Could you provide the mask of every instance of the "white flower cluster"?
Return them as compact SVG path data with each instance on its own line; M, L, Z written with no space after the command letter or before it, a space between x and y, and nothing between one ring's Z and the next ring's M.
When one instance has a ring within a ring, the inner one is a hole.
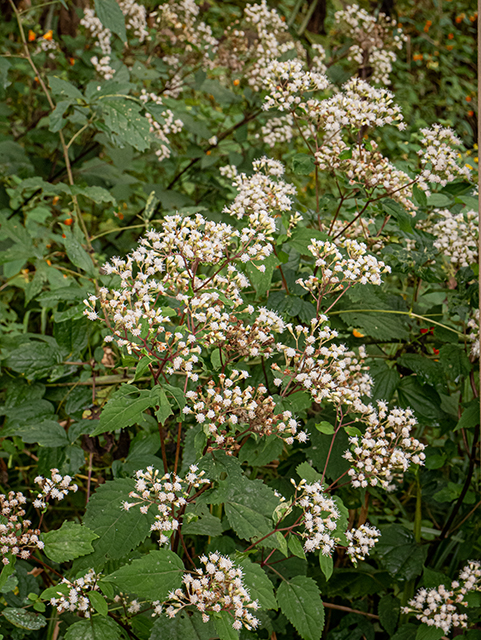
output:
M349 461L352 466L348 473L354 487L380 486L389 491L396 487L393 483L396 479L400 480L411 464L423 465L425 458L424 450L425 446L411 435L411 430L417 423L412 410L395 408L389 411L388 406L385 402L377 401L378 410L363 417L363 421L368 424L364 434L348 437L352 447L352 451L346 451L343 457Z
M284 174L284 166L278 161L264 157L253 162L254 175L248 176L243 173L234 177L233 186L239 191L232 204L224 208L224 212L241 219L247 216L251 224L256 220L265 218L273 223L272 233L275 229L275 221L269 216L274 212L290 211L293 203L289 196L296 194L296 188L279 178Z
M99 575L91 568L84 576L71 581L65 578L57 585L58 589L56 596L50 598L50 604L56 608L60 614L66 611L73 612L77 612L86 618L91 618L92 606L88 597L89 593L93 591L100 593L98 585Z
M323 555L331 556L340 539L334 535L337 527L337 522L341 515L334 500L324 492L322 484L318 482L309 485L303 478L297 486L293 480L291 481L300 493L293 503L303 509L303 523L305 530L299 534L304 538L304 550L309 553L319 549Z
M287 143L291 141L294 135L293 127L294 125L294 120L291 114L287 114L282 117L275 117L270 119L263 125L261 127L260 133L256 133L256 138L260 139L271 148L275 147L279 144Z
M345 9L335 13L335 20L339 27L341 33L351 39L353 43L349 50L349 59L357 63L365 78L370 72L372 83L390 84L389 76L392 71L392 64L397 60L393 49L401 50L407 38L394 20L390 18L383 13L379 13L377 17L360 8L357 4L349 5Z
M295 334L295 346L288 346L278 343L277 347L279 351L283 352L286 359L286 365L281 368L276 362L272 366L272 370L283 376L275 379L274 383L285 390L289 387L291 393L298 390L308 390L314 401L320 404L326 401L335 405L349 405L356 412L365 413L372 410L362 402L362 397L371 395L372 381L363 362L366 355L364 348L360 347L358 356L343 345L326 344L338 335L336 331L329 328L326 315L320 315L319 320L313 320L310 331L307 327L286 325L288 329ZM317 330L318 336L313 335Z
M249 630L257 628L259 621L250 611L256 611L259 607L258 601L251 599L250 595L243 582L243 570L229 558L218 553L209 553L209 557L201 556L199 561L205 566L190 573L183 574L183 589L178 589L170 593L165 612L171 619L186 607L193 606L201 613L204 622L208 622L212 613L228 612L232 617L232 625L235 630L240 630L243 626Z
M418 151L422 170L417 182L418 186L430 195L430 185L435 184L443 186L459 177L470 178L471 171L468 166L461 167L458 163L458 153L453 147L461 146L462 142L454 133L451 129L435 124L430 128L426 128L419 130L422 135L421 143L424 148Z
M453 627L467 628L467 615L459 612L459 607L467 607L469 603L465 601L466 594L472 591L480 591L481 563L472 561L464 567L456 581L452 581L450 590L443 585L436 588L428 589L423 588L419 590L414 598L408 602L408 606L403 608L403 613L414 613L417 619L427 625L441 629L446 635Z
M111 46L112 33L109 29L105 27L97 16L94 9L84 8L84 15L79 23L89 31L91 36L96 39L96 44L100 49L103 57L93 56L91 62L98 74L107 80L112 78L115 72L111 65L112 45ZM137 38L141 43L148 39L149 35L147 28L147 15L145 7L137 3L133 0L118 0L118 4L122 12L126 19L125 25L127 30L132 32L133 37Z
M50 59L55 59L57 53L59 49L58 44L52 37L52 31L48 31L47 33L37 39L37 48L32 55L36 55L42 52L46 53Z
M313 295L317 299L356 283L380 285L382 281L381 277L383 273L390 273L391 268L382 261L373 256L368 254L366 244L347 238L336 243L313 239L307 249L315 256L315 266L319 268L320 274L311 276L305 280L300 279L296 282ZM346 255L342 254L342 248Z
M9 564L8 554L24 559L28 559L33 549L43 549L44 544L40 539L40 529L31 529L31 521L23 518L26 513L23 506L27 501L24 495L20 492L10 492L6 495L0 493L0 553L3 565Z
M454 214L446 209L436 211L440 218L433 226L432 229L428 229L436 238L434 245L450 262L455 267L467 267L478 261L478 223L479 217L476 211L471 210Z
M472 342L471 349L471 355L475 358L480 358L480 351L479 328L479 309L476 309L474 313L474 318L472 318L468 321L467 326L471 329L471 333L468 335L468 339Z
M384 246L384 238L377 236L376 221L373 217L363 220L361 216L350 225L348 220L336 219L333 223L329 218L324 222L326 231L335 238L333 242L337 243L342 242L344 238L357 239L362 239L366 244L370 250L376 252Z
M205 219L200 214L190 217L178 215L164 217L161 231L150 231L142 238L138 247L124 260L114 258L102 268L105 274L120 276L120 287L109 290L104 287L100 289L100 302L104 312L113 319L114 336L108 336L107 341L115 339L120 346L126 346L128 350L140 350L147 339L156 341L168 319L156 304L160 296L173 295L181 304L188 305L188 311L198 323L205 323L218 316L218 307L221 296L225 296L236 306L242 303L239 290L249 285L249 280L231 263L236 260L245 263L252 261L261 261L272 252L271 238L275 228L275 221L261 211L255 211L248 216L249 225L241 230L224 223L216 223ZM99 318L96 308L97 297L92 295L84 302L86 306L85 315L93 321ZM199 265L215 266L216 270L213 276L198 275ZM172 362L183 354L172 353ZM191 335L183 340L196 341L195 335ZM190 286L193 292L191 296L185 295Z
M377 528L364 524L362 524L359 528L346 531L345 535L349 542L346 552L354 563L364 560L378 541L381 533Z
M238 384L249 375L243 371L234 370L229 377L223 374L219 374L219 386L213 380L209 380L202 391L188 391L186 396L192 403L191 407L187 406L183 410L185 414L194 414L197 422L202 425L207 436L215 439L215 445L229 450L237 446L236 437L239 431L243 434L253 433L263 436L274 434L285 439L287 444L292 444L295 439L301 442L306 442L308 437L306 433L302 431L298 432L298 423L290 411L275 415L276 404L263 384L257 387L247 386L244 390Z
M146 109L145 116L150 124L150 133L152 133L160 144L160 148L155 151L157 157L159 162L171 156L171 151L169 145L169 135L179 133L183 128L183 123L181 119L176 119L173 113L170 109L165 109L159 114L163 122L159 122L159 116L155 116ZM162 104L162 98L153 93L149 93L143 88L139 99L146 105L151 101L160 107Z
M329 81L325 75L312 71L305 71L303 61L296 59L282 62L274 60L269 64L265 81L265 88L268 93L262 108L266 111L274 107L280 111L294 111L297 107L306 108L302 96L306 93L325 91L330 85Z
M36 477L34 482L40 486L41 491L33 502L33 506L38 509L45 509L49 500L52 499L61 500L68 495L69 491L76 492L78 489L78 485L72 482L72 478L68 475L62 476L56 468L52 468L51 471L51 478L49 479L42 476Z
M203 484L207 484L211 481L204 477L204 471L198 472L198 466L191 465L184 479L174 474L167 473L162 476L159 471L151 466L145 470L137 470L136 475L136 490L130 493L129 497L137 500L133 502L125 501L122 506L126 510L139 506L141 513L146 514L152 506L156 507L155 521L151 527L151 531L160 531L159 546L169 542L169 536L178 529L180 514L176 514L176 509L181 509L186 506L193 488L198 488Z

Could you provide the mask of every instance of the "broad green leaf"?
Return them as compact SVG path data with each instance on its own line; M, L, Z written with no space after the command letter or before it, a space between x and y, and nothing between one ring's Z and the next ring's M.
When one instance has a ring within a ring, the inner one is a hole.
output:
M112 574L105 576L102 580L113 584L121 590L149 600L165 600L170 592L181 587L184 566L178 555L169 550L163 549L156 551L152 551L138 560L133 560L131 564L122 567Z
M329 580L332 575L334 566L333 561L333 557L322 554L324 553L319 553L319 561L320 567L327 581Z
M430 626L423 624L421 624L418 628L416 635L416 640L441 640L444 636L444 631L441 629L436 627Z
M50 373L52 369L60 360L61 355L59 349L47 343L34 341L29 341L10 352L5 362L5 366L19 373L24 374L27 379L33 380L45 377Z
M184 535L203 535L215 537L221 535L223 531L221 520L217 517L211 514L206 504L200 504L195 506L191 513L187 512L184 521L182 531Z
M480 404L479 399L475 399L464 405L463 412L456 426L455 431L459 430L463 428L471 429L475 427L479 424L480 418Z
M169 618L166 616L162 616L157 619L153 626L149 640L210 640L216 636L213 619L212 618L206 623L204 623L199 612L194 611L192 616L185 612L181 612L173 618Z
M252 467L259 467L267 465L274 460L279 458L282 453L284 448L284 444L283 440L273 433L271 436L261 437L256 441L255 437L250 437L242 447L239 453L239 462L245 462Z
M291 238L289 238L288 242L290 246L303 255L313 257L308 247L312 243L312 239L328 241L328 235L325 233L318 230L305 227L298 225L293 232Z
M312 173L315 168L315 164L313 156L309 154L302 153L298 153L292 157L292 168L293 172L297 175L308 175Z
M250 594L252 600L258 600L260 606L264 609L277 609L277 602L275 597L273 585L262 567L258 564L250 562L247 558L238 563L244 572L243 581Z
M8 80L8 71L11 66L11 64L9 60L5 58L0 58L0 88L6 88L11 84Z
M370 397L372 401L381 400L388 402L390 402L401 378L397 370L389 367L382 361L371 366L369 372L374 382Z
M97 203L102 203L104 202L116 204L116 200L114 196L106 189L102 187L98 186L81 187L75 186L71 188L73 194L80 195L92 200Z
M54 76L49 76L48 79L51 90L54 95L64 96L73 100L79 100L84 101L84 98L81 92L71 83L67 81Z
M433 426L437 426L444 418L444 414L440 408L441 401L437 392L429 386L420 384L414 375L403 377L397 387L397 392L400 406L403 408L412 408L420 422Z
M318 472L306 461L303 462L296 467L296 472L301 479L305 479L309 484L313 484L316 482L320 482L322 478L322 474Z
M65 636L65 640L120 640L122 629L115 621L110 618L94 616L90 619L83 620L68 627Z
M394 633L397 626L400 613L400 601L396 597L389 595L385 595L380 599L378 607L378 612L381 624L391 637Z
M90 591L88 594L88 598L92 606L100 615L104 616L108 616L108 605L105 599L100 592L96 591Z
M235 630L232 626L235 620L234 616L226 611L221 611L214 619L214 623L219 639L220 640L239 640L239 632Z
M446 385L446 381L442 365L419 354L406 353L402 355L397 361L398 365L409 369L415 373L423 384L427 384L434 387L441 393L447 393Z
M16 557L10 554L5 557L9 560L9 564L3 565L2 571L0 573L0 593L3 593L2 589L5 587L9 578L15 571Z
M150 527L155 518L149 513L141 514L139 508L132 508L128 511L122 508L122 503L129 500L129 493L135 489L135 481L128 479L115 479L99 486L88 502L83 523L92 531L100 537L92 542L94 552L90 555L82 557L74 562L76 571L95 566L101 568L108 559L120 559L146 539L150 532Z
M59 423L53 420L45 420L36 424L22 425L8 431L9 435L14 435L18 436L26 443L36 443L45 447L64 447L69 444L69 440L65 430Z
M50 123L49 130L54 133L59 131L66 125L67 121L63 117L68 107L74 102L70 99L67 100L63 100L58 102L54 110L50 113L49 118Z
M44 553L52 560L59 563L69 561L82 556L93 552L92 541L100 537L86 526L77 524L72 522L64 521L60 529L55 530L42 534L42 539L45 544Z
M403 527L399 525L390 525L383 528L381 537L376 546L375 553L381 560L381 564L384 566L391 576L399 580L410 580L421 574L428 549L427 545L423 547L415 543L413 534Z
M294 626L303 640L320 640L322 634L324 623L324 609L317 584L312 578L301 576L296 576L290 581L282 581L277 592L277 599L282 612Z
M105 132L113 134L119 146L126 144L131 145L139 151L144 151L150 147L151 139L150 126L145 116L141 114L139 105L131 100L109 99L104 99L101 104L105 124L103 128Z
M79 241L71 231L67 230L64 233L65 236L64 241L65 248L67 255L73 264L90 276L95 276L95 271L92 259Z
M213 96L215 100L221 104L231 104L240 100L240 98L234 93L228 89L223 86L218 80L208 79L203 82L202 87L202 91Z
M101 413L99 425L91 434L93 436L99 435L106 432L110 432L133 425L142 421L142 412L153 405L153 399L150 390L140 390L135 387L128 385L123 385L116 391L106 404Z
M158 407L155 412L157 418L161 424L164 424L168 417L173 414L172 408L164 390L160 386L155 386L151 391L151 402L152 406Z
M324 421L323 422L317 423L315 426L318 431L324 434L329 435L333 435L335 431L334 427L331 423Z
M272 278L275 269L280 263L275 254L272 254L264 260L256 265L250 262L246 263L245 270L256 292L258 298L263 298L267 293L271 286ZM259 270L258 266L262 266L266 269L262 271Z
M468 375L471 369L471 365L467 356L463 348L456 344L444 344L439 351L439 360L445 371L452 379L456 379L459 376L464 376Z
M289 551L297 557L305 560L306 556L304 550L301 540L296 536L290 533L288 540L288 545Z
M33 613L22 608L7 607L3 609L2 614L8 621L16 627L29 630L37 630L47 626L47 621L43 615Z
M95 13L104 27L105 27L117 35L126 44L127 39L124 16L118 4L115 0L94 0Z

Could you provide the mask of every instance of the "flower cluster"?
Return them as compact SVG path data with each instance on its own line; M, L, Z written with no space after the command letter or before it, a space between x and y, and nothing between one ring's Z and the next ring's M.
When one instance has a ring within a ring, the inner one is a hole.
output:
M436 212L441 217L429 231L436 237L434 245L450 262L455 267L468 267L477 261L478 251L478 212L471 210L454 214L447 210L440 210Z
M99 592L98 581L100 576L91 568L84 576L71 581L65 578L57 585L57 591L55 596L50 598L50 604L56 608L60 614L66 611L73 612L77 612L86 618L91 618L92 606L88 597L89 593L93 591Z
M176 119L171 109L157 108L162 106L162 98L153 93L149 93L143 88L139 99L146 105L145 116L149 123L151 132L159 143L161 147L154 152L160 161L171 156L171 151L169 147L169 135L179 133L183 127L183 123L181 119ZM154 107L149 105L150 101L154 103Z
M461 141L450 128L443 127L435 123L431 128L426 128L419 130L422 135L421 144L425 147L418 151L422 170L417 182L418 186L430 195L430 184L437 184L443 186L459 177L470 178L471 171L468 166L461 167L458 163L458 154L455 148L461 145Z
M468 335L468 339L472 342L471 349L471 355L475 358L480 358L480 351L479 328L479 309L476 309L474 313L474 318L469 319L467 326L471 329L471 333Z
M274 60L269 64L267 70L268 74L265 80L265 88L268 93L265 98L263 109L268 110L272 108L276 108L280 111L293 111L298 107L305 107L302 96L306 93L318 92L327 89L330 85L329 81L325 75L312 71L305 71L303 62L297 59L281 62Z
M256 134L256 138L260 139L271 148L275 148L278 144L289 143L292 139L294 135L293 127L294 125L294 120L291 114L287 114L282 117L275 117L268 120L261 128L260 133Z
M472 591L480 591L481 563L472 561L464 567L456 581L452 581L450 590L443 585L436 588L428 589L423 588L419 590L414 598L408 602L408 606L403 608L403 613L414 613L417 619L429 626L433 626L440 629L447 635L452 627L467 628L467 615L459 612L459 607L467 607L469 603L465 601L466 594Z
M349 59L356 62L365 77L370 72L372 82L386 84L390 83L389 76L392 71L392 64L397 59L393 49L402 49L404 43L407 39L395 21L383 13L379 13L377 17L360 8L357 4L348 5L345 9L335 13L335 19L342 33L353 41L348 54Z
M239 219L249 216L250 222L254 216L268 216L273 212L281 212L291 210L293 202L290 196L296 193L295 187L280 179L284 172L284 166L278 161L264 157L253 162L254 175L248 176L243 173L234 177L233 186L238 190L238 194L231 205L225 207L223 211Z
M208 479L204 478L204 471L198 472L198 466L191 465L184 479L174 474L167 473L163 475L156 469L148 466L146 471L140 469L136 473L136 481L135 486L136 490L130 493L129 497L135 499L135 502L124 501L123 509L128 510L139 505L141 513L146 514L152 505L156 507L155 521L151 527L151 531L160 531L159 545L169 543L169 536L179 528L179 515L175 510L185 508L193 488L198 489L201 485L211 483Z
M235 437L239 431L243 434L254 433L263 436L274 434L285 439L288 444L292 444L295 439L304 443L307 439L307 434L302 431L298 432L298 423L289 410L279 414L275 414L276 404L263 384L256 387L248 386L244 389L238 384L249 375L243 371L234 370L229 377L223 374L219 374L219 385L210 379L202 390L187 392L186 396L193 404L184 408L184 414L194 414L197 423L201 424L207 436L213 438L218 447L233 449L236 445Z
M355 564L359 561L364 560L378 541L381 533L376 527L372 527L363 523L358 529L352 529L346 532L345 535L349 542L346 552Z
M53 38L53 32L50 30L36 40L37 48L34 52L34 56L42 52L46 53L50 59L55 59L56 55L56 52L58 52L58 44Z
M322 484L318 482L311 484L302 479L298 486L291 480L300 494L293 503L303 509L303 523L305 530L299 534L304 538L304 551L309 552L319 550L323 555L331 556L339 539L335 534L337 527L337 522L341 515L334 499L325 493Z
M55 468L51 470L51 478L49 479L42 476L36 477L34 482L40 486L41 491L33 502L33 506L38 509L45 509L49 500L52 499L61 500L68 495L69 491L76 492L78 489L78 485L72 482L72 477L68 475L62 476L56 468Z
M8 558L9 554L25 559L29 558L32 550L36 549L42 549L45 545L40 539L40 529L31 529L31 521L24 519L26 513L24 507L27 501L24 495L20 492L10 492L6 495L0 493L0 552L3 564L6 565L10 562Z
M393 483L395 479L401 479L411 463L419 465L424 464L425 455L423 451L425 446L411 435L411 430L417 423L412 410L395 408L389 411L386 402L378 401L378 410L371 413L363 418L368 425L363 435L350 436L349 440L352 446L352 451L345 451L344 456L352 465L348 473L351 478L353 487L381 486L387 490L392 490L396 487Z
M97 16L94 9L84 8L84 15L79 23L89 32L92 37L96 39L96 44L100 49L103 57L93 56L91 62L98 74L107 80L112 78L115 72L111 65L112 47L111 43L112 37L112 33L109 29L105 27ZM142 43L149 37L149 33L147 29L147 15L145 7L137 3L133 0L118 0L118 4L122 12L126 19L125 24L127 30L131 32L132 36Z
M381 277L382 273L390 273L390 267L375 257L368 254L366 244L347 238L336 243L321 240L311 239L311 243L308 248L315 258L315 265L320 271L319 275L311 276L305 280L299 279L297 283L310 292L316 299L330 293L343 289L346 285L350 286L357 283L378 285L382 283ZM346 255L341 252L343 248Z
M171 619L186 607L193 606L201 613L204 622L208 622L211 614L226 611L232 616L232 625L235 630L240 630L243 626L249 630L257 628L259 622L250 611L256 611L259 607L258 601L251 599L250 595L243 582L243 570L229 558L218 553L209 553L209 557L201 556L199 561L205 566L190 573L183 574L183 588L170 593L165 612Z
M285 355L286 363L283 368L274 362L271 369L279 375L273 383L285 390L280 392L283 396L287 389L292 393L298 390L308 390L314 401L320 404L326 401L336 406L349 405L357 412L366 413L371 409L362 402L362 397L371 395L372 381L363 362L366 355L364 348L360 347L358 356L343 345L327 344L338 335L336 331L329 328L326 315L320 315L318 320L313 320L311 328L286 325L295 338L295 347L278 343L277 348Z

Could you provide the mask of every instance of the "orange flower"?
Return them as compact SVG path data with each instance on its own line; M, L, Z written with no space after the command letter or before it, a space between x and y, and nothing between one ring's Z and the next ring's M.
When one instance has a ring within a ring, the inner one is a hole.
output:
M46 261L46 264L47 262L48 266L51 266L52 263L51 262L48 258Z
M447 45L447 47L446 47L448 51L451 51L454 47L454 45Z
M75 63L75 59L72 57L70 57L69 59L69 63L72 67Z
M424 60L423 59L423 54L414 54L413 56L413 60L416 61Z
M36 82L39 83L39 79L36 75L34 78L35 83Z
M455 18L455 22L458 24L462 22L463 18L462 16L458 16Z
M472 117L474 115L474 111L473 110L469 110L468 112L468 116Z
M121 220L125 219L124 218L124 214L123 213L119 211L120 212L116 212L115 211L114 216Z
M453 38L454 40L454 35L453 33L449 33L448 35L448 39L452 40Z
M472 101L472 97L468 95L469 96L465 96L467 97L465 98L467 102L471 102Z
M36 34L31 30L29 30L28 35L28 41L30 42L35 41L36 37Z
M469 17L469 19L471 22L475 22L477 20L478 14L477 13L473 14L473 15Z
M357 338L361 338L364 337L364 334L359 331L360 330L354 329L352 333L353 333L353 336Z
M68 226L71 226L73 222L73 219L71 218L69 218L65 220L64 219L63 223Z
M62 234L62 238L65 239L66 237L66 235L64 234Z
M52 204L55 206L59 202L60 198L59 196L54 196L53 201L52 199Z
M206 155L211 155L211 150L207 150L206 153Z
M240 84L240 80L239 79L235 79L233 82L234 86L238 86Z
M53 32L52 30L48 30L42 37L46 40L50 40L49 41L53 39Z

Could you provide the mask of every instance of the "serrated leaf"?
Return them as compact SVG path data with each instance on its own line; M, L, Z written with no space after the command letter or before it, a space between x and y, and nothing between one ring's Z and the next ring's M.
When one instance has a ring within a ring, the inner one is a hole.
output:
M232 625L235 620L235 618L226 611L221 611L214 619L214 623L219 639L220 640L239 640L239 632L234 629Z
M53 76L48 76L48 82L53 94L56 95L64 96L73 100L79 100L84 101L84 97L80 91L71 83L67 81L57 77Z
M170 550L162 549L151 552L139 559L134 561L102 579L103 581L112 583L122 591L134 594L141 598L164 601L168 596L169 592L181 587L184 566L179 556Z
M155 621L149 640L211 640L216 634L212 617L207 623L204 623L199 612L194 611L192 616L185 612L181 612L173 618L162 616Z
M27 379L32 380L41 378L47 376L55 365L59 362L61 357L60 350L53 345L41 342L33 341L29 341L10 352L5 362L5 366L19 373L24 374Z
M16 557L9 553L6 557L9 561L9 563L3 566L2 570L0 573L0 593L3 593L2 589L4 588L8 581L10 577L15 571Z
M22 608L7 607L3 609L2 614L8 621L16 627L29 630L37 630L46 626L47 624L46 618L40 614L35 614Z
M305 479L309 484L314 484L312 483L318 482L322 479L322 475L317 471L306 461L303 462L296 467L296 472L301 479Z
M150 513L141 514L139 509L132 508L128 511L122 508L122 502L129 500L129 493L135 489L135 482L130 479L115 479L99 486L88 502L83 523L100 537L93 542L94 553L75 561L74 565L77 571L91 566L102 567L108 559L117 559L123 557L146 539L150 532L150 528L154 521L154 517Z
M277 609L277 603L274 592L273 584L262 567L258 564L250 562L247 558L238 563L244 572L243 581L250 594L252 600L257 600L263 609Z
M293 172L297 175L308 175L314 171L315 167L315 162L313 156L309 154L301 153L297 153L292 159L292 168Z
M106 404L101 413L99 425L91 434L93 436L127 427L142 421L142 412L153 405L153 398L150 390L141 390L129 385L123 385L116 391Z
M271 254L263 261L256 265L250 262L246 263L245 270L256 292L258 298L264 297L271 286L272 278L275 268L281 263L275 255L276 254ZM262 265L266 270L261 271L257 268Z
M475 427L479 424L480 418L480 404L479 399L474 399L468 403L464 406L462 415L455 428L455 432L463 428L467 429L471 429Z
M423 570L423 567L427 552L427 546L422 547L416 544L413 535L406 529L399 525L390 525L382 529L382 534L380 539L376 546L376 555L380 558L383 565L392 577L396 577L399 580L409 580L421 574Z
M297 576L290 581L282 581L277 592L277 599L282 612L294 626L304 640L320 640L322 634L324 623L324 610L318 586L312 578L301 576Z
M151 402L153 406L158 406L158 409L156 409L155 414L160 423L164 424L168 417L173 414L172 408L164 390L161 387L157 386L151 390Z
M444 631L441 629L433 626L429 626L421 623L417 630L416 636L416 640L441 640L444 636Z
M380 599L378 607L378 612L381 624L390 636L392 636L396 629L400 613L400 601L396 597L389 595L385 595Z
M42 539L45 544L44 553L52 560L59 563L69 561L82 556L94 552L92 541L100 537L86 526L70 522L64 521L60 529L52 531L42 534Z
M111 618L94 616L90 619L84 620L75 623L67 628L65 635L65 640L120 640L122 628Z
M104 616L108 616L108 605L104 597L97 591L89 591L88 594L88 598L92 606L100 615Z
M139 105L130 100L115 100L107 99L102 101L101 105L106 129L106 133L115 133L117 144L121 143L128 144L140 151L144 151L150 147L151 139L150 126L145 116L141 114Z
M118 4L115 0L94 0L95 12L102 25L117 35L125 44L127 41L127 37L125 25L125 18Z

